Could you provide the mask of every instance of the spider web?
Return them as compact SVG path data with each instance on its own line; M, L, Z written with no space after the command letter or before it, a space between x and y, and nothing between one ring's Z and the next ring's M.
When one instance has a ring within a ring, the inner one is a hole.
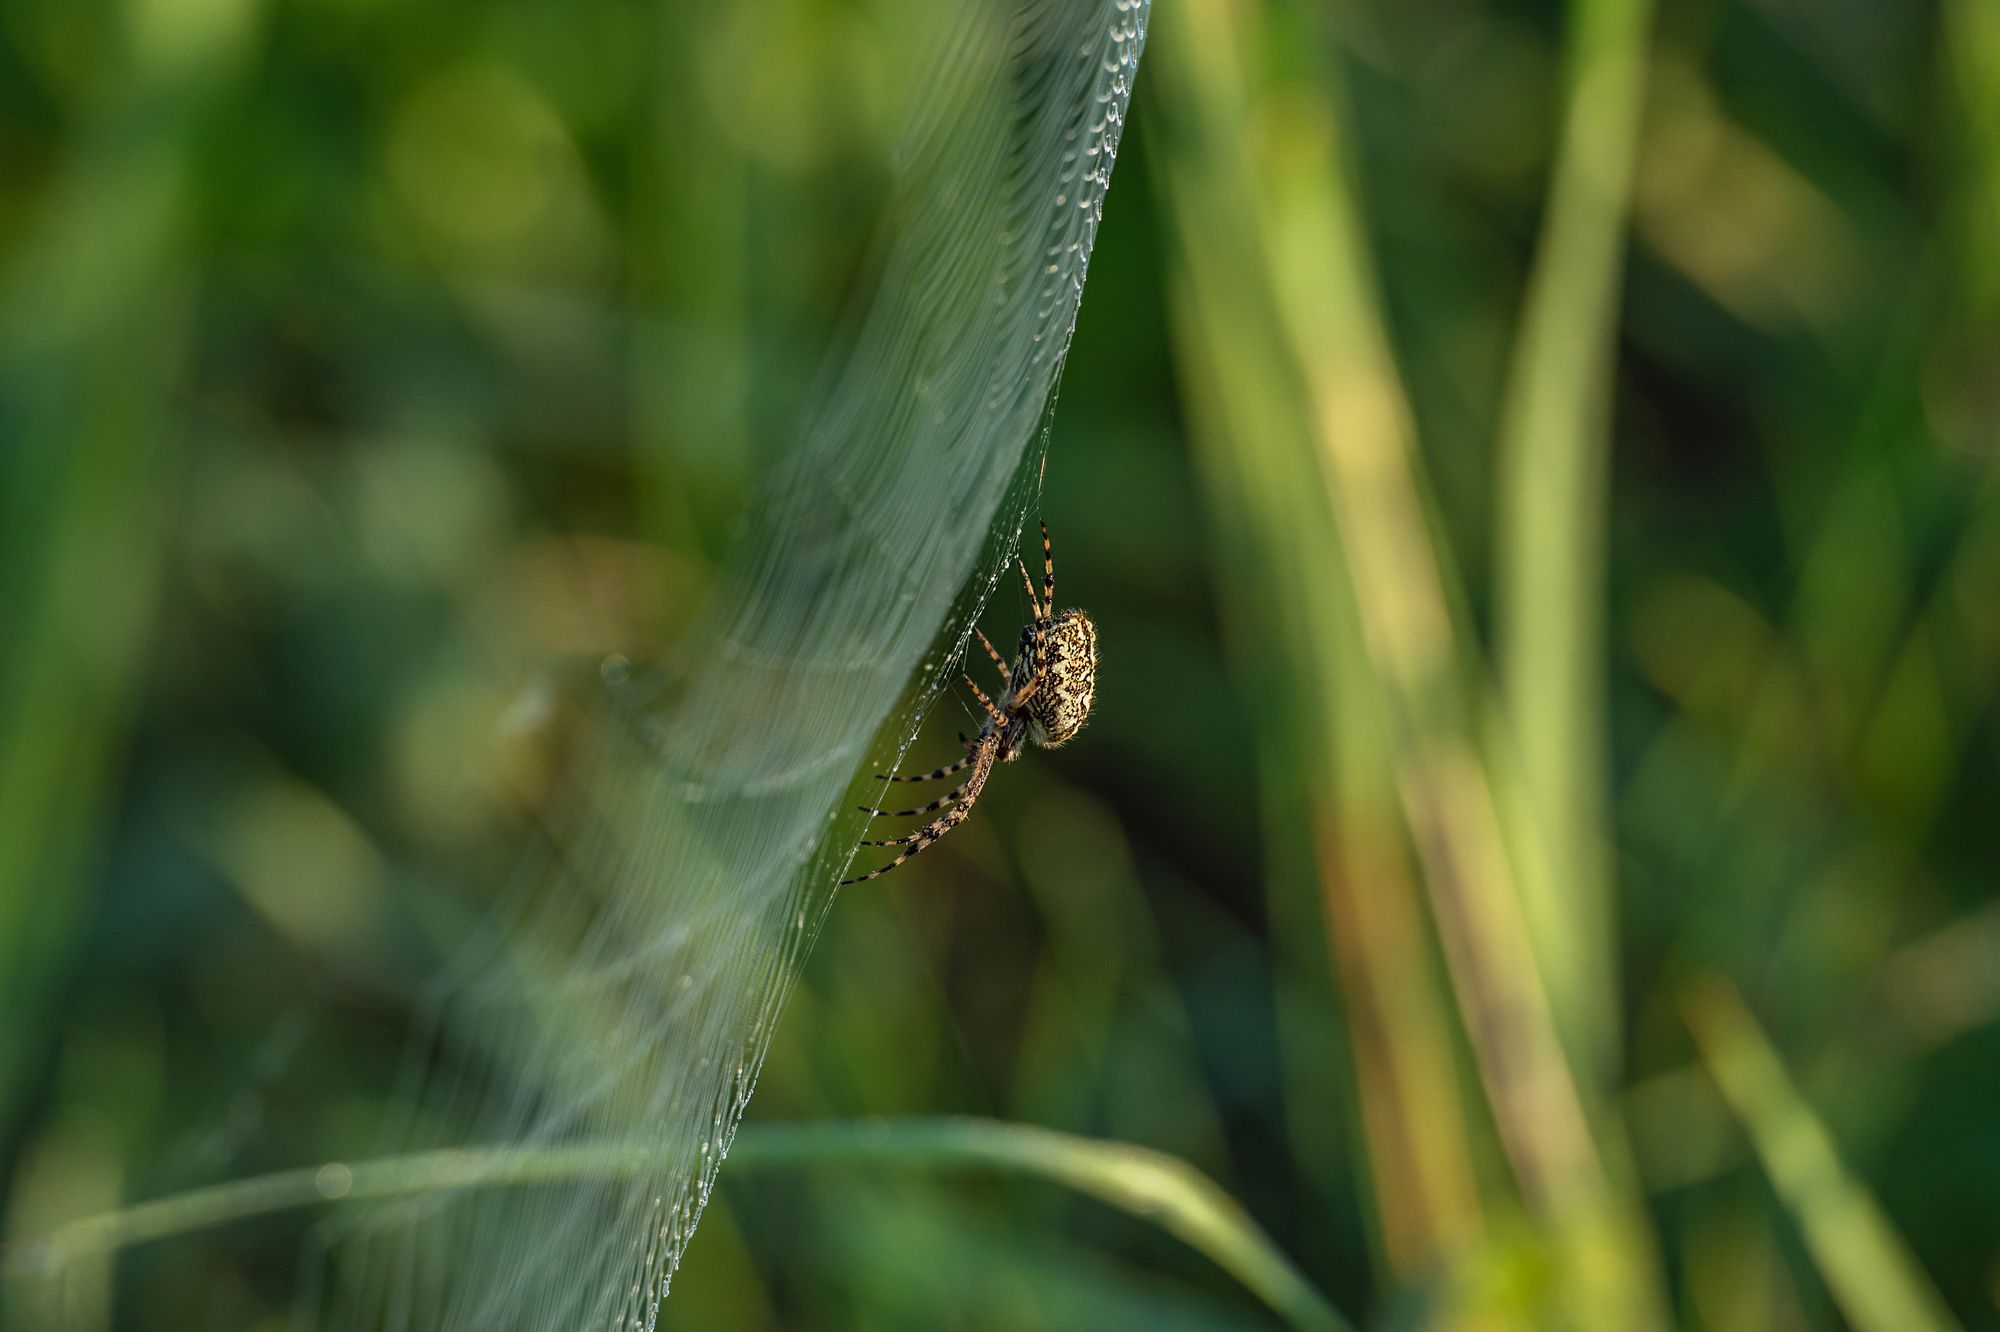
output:
M301 1300L302 1322L341 1329L651 1328L752 1091L793 974L824 918L862 829L846 788L914 735L922 714L954 675L975 614L1007 565L1030 503L1144 35L1147 0L953 0L899 165L873 291L826 364L794 448L763 482L717 595L673 662L605 689L579 774L551 838L504 911L435 984L393 1148L451 1145L535 1149L605 1141L633 1143L634 1168L615 1175L462 1188L340 1213L319 1234Z

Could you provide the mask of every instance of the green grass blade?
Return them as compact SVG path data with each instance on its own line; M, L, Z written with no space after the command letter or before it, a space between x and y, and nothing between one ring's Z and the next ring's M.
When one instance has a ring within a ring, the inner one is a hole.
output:
M745 1131L738 1145L742 1166L773 1168L836 1164L1000 1171L1044 1178L1155 1224L1214 1261L1296 1328L1339 1329L1349 1326L1305 1279L1241 1206L1206 1175L1178 1158L1145 1148L1028 1126L966 1118L775 1126Z
M9 1120L47 1035L45 1012L86 914L98 852L92 835L119 780L128 719L152 630L167 511L186 431L173 408L196 319L197 263L191 242L200 145L222 93L238 75L257 26L258 5L222 6L207 24L134 21L130 47L106 55L105 97L40 190L10 184L8 246L0 251L0 1013L0 1126Z
M1685 1014L1707 1065L1727 1102L1742 1121L1776 1191L1800 1227L1813 1260L1848 1320L1861 1332L1941 1332L1958 1326L1922 1267L1863 1184L1848 1171L1829 1132L1802 1097L1739 994L1723 982L1710 982L1695 989L1684 1002Z
M1145 1148L1030 1126L972 1119L947 1118L751 1127L737 1135L732 1171L850 1166L890 1167L926 1171L983 1171L1043 1178L1155 1224L1214 1261L1296 1328L1335 1332L1349 1327L1236 1201L1200 1171L1177 1158ZM457 1149L291 1170L204 1188L73 1222L42 1239L0 1249L0 1277L57 1272L70 1261L247 1219L328 1202L397 1198L443 1190L510 1186L647 1173L657 1167L658 1153L644 1144L609 1142L536 1149Z
M1273 41L1275 8L1201 0L1162 12L1158 64L1166 81L1201 98L1203 115L1166 123L1183 137L1166 151L1170 173L1190 151L1214 154L1219 178L1244 182L1216 199L1181 190L1184 261L1192 273L1216 267L1215 282L1239 281L1234 237L1245 237L1258 265L1247 276L1263 294L1299 427L1292 446L1307 451L1312 494L1340 539L1345 582L1393 757L1390 786L1400 802L1497 1127L1523 1191L1538 1210L1561 1211L1603 1190L1601 1162L1556 1031L1525 925L1476 726L1474 651L1454 612L1451 565L1426 516L1415 426L1384 321L1358 186L1351 180L1351 132L1331 68L1322 72L1322 86L1266 89L1262 56Z
M1501 414L1497 621L1500 676L1510 744L1518 757L1523 788L1514 813L1528 821L1526 843L1539 848L1541 872L1521 875L1522 902L1558 1021L1581 1070L1608 1069L1616 1021L1615 948L1607 864L1603 656L1608 407L1625 247L1625 225L1643 96L1650 0L1579 0L1571 6L1571 60L1557 161Z

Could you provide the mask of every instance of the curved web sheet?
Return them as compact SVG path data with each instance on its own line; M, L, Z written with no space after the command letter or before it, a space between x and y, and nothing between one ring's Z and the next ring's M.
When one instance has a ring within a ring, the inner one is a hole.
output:
M794 449L763 483L735 557L690 644L651 684L613 687L545 863L524 874L518 902L440 980L397 1148L463 1143L531 1149L604 1141L633 1144L634 1170L600 1177L469 1187L349 1212L330 1223L302 1305L313 1325L397 1329L650 1328L751 1092L791 977L823 918L861 830L844 792L885 733L907 745L922 711L953 676L974 614L1008 561L1029 504L1144 35L1146 0L950 0L956 8L902 158L871 300L829 362Z

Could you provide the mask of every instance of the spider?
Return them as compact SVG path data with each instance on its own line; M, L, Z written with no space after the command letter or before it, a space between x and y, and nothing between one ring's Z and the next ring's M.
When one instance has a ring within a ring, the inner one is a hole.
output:
M957 760L926 774L894 777L877 773L880 779L905 782L936 781L970 768L970 773L955 790L920 808L892 812L863 805L863 811L877 817L910 817L947 811L914 833L895 838L862 841L861 846L906 846L891 862L869 873L842 881L842 887L881 877L929 847L966 819L997 762L1013 762L1030 741L1052 749L1072 739L1086 722L1092 705L1096 675L1096 630L1083 610L1054 611L1054 568L1047 527L1043 522L1044 579L1040 597L1024 562L1017 560L1035 617L1021 631L1017 656L1011 668L979 629L973 630L1007 683L996 701L988 697L968 673L965 679L987 714L976 737L959 736L966 752Z

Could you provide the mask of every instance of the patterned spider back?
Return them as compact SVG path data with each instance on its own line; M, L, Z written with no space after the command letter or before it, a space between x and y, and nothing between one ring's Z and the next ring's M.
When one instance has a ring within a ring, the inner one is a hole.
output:
M1025 704L1032 739L1045 747L1057 747L1075 736L1087 720L1093 703L1097 664L1096 632L1093 623L1083 611L1069 609L1034 633L1036 666L1043 679L1041 685Z

